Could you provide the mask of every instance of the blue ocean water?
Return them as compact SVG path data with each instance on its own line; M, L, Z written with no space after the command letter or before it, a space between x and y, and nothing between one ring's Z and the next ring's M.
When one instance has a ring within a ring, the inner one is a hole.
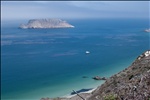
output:
M26 21L2 22L1 33L1 79L2 93L1 91L2 100L10 99L14 100L18 99L20 100L24 99L28 100L33 99L38 100L43 97L53 97L64 96L71 93L73 89L76 90L83 89L94 88L104 82L102 81L96 81L91 78L98 75L108 77L129 66L135 59L138 55L147 50L150 49L150 40L149 42L150 34L143 31L149 27L149 19L69 19L66 21L75 26L75 28L55 29L19 29L18 27L20 23ZM90 51L90 54L85 54L86 50ZM86 75L89 78L81 78Z

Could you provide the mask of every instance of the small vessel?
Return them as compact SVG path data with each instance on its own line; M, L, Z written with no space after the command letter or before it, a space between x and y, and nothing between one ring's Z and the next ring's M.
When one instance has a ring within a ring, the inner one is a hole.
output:
M150 32L150 29L146 29L145 32Z
M87 51L84 53L88 54L91 52Z

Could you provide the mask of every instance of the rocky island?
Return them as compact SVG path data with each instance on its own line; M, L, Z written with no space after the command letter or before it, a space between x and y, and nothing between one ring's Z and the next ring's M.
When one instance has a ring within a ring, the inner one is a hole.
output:
M146 29L145 32L150 32L150 29Z
M29 20L27 24L21 24L19 27L19 28L24 29L29 29L34 28L32 29L45 28L73 28L74 26L70 24L63 20L59 19L33 19Z
M150 49L139 56L137 58L129 67L118 73L114 75L107 79L106 79L105 83L104 83L92 92L90 93L81 93L76 95L76 96L69 98L48 98L42 98L39 100L150 100Z

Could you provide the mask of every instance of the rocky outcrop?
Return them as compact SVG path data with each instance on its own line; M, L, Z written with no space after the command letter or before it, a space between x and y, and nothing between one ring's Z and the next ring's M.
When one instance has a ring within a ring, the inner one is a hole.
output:
M95 80L106 80L106 77L102 77L102 79L100 76L96 76L92 78Z
M64 21L60 19L31 19L33 20L29 20L27 24L21 24L19 28L25 29L34 28L32 29L39 28L72 28L75 26L71 25L65 21Z
M150 29L146 29L145 32L150 32Z

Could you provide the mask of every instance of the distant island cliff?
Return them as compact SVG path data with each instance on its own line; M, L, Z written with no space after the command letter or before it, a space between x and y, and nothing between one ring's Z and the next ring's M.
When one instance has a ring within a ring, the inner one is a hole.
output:
M74 26L70 24L63 20L59 19L33 19L29 20L27 24L22 24L18 27L23 29L27 29L34 28L32 29L41 28L73 28Z
M150 28L148 29L146 29L145 32L150 32Z

